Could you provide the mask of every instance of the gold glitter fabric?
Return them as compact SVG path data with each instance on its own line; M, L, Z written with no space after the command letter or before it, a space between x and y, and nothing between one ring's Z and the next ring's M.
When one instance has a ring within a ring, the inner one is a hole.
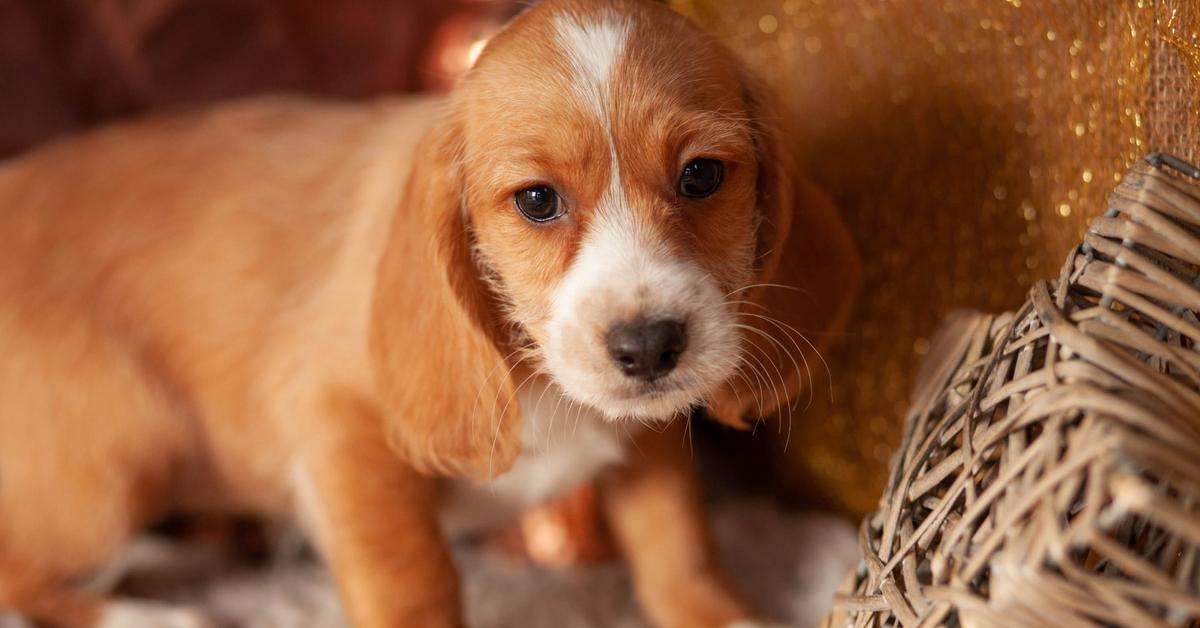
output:
M1020 305L1033 280L1054 276L1057 263L1079 240L1088 221L1104 211L1106 196L1130 165L1147 153L1164 149L1194 162L1200 155L1200 1L1178 0L673 0L672 4L730 43L782 95L797 133L797 151L813 179L835 197L857 239L867 273L853 320L829 358L833 394L820 394L797 424L782 466L786 484L860 514L874 507L883 488L889 456L898 443L913 376L937 321L954 309L1009 310Z

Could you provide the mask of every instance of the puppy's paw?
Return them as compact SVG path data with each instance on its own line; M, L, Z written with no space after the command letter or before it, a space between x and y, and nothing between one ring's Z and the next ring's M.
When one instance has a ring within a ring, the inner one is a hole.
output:
M753 620L742 620L726 625L726 628L793 628L781 623L765 622Z
M104 628L218 628L218 624L202 612L192 609L156 603L124 600L118 600L107 604L98 626Z

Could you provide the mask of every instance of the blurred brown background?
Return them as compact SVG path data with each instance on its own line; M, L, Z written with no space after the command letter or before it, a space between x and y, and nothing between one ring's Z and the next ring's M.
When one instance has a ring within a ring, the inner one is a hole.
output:
M512 3L463 0L0 0L0 157L9 156L42 140L108 120L153 110L269 91L301 91L339 97L356 97L442 87L447 70L431 49L451 45L457 53Z

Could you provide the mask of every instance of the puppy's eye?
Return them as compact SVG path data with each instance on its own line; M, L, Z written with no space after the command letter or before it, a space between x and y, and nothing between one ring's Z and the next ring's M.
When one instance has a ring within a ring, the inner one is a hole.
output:
M514 197L514 201L521 214L531 221L540 223L549 221L558 218L563 214L559 198L555 190L547 186L538 185L523 189L517 192Z
M719 187L722 181L724 169L723 163L717 160L700 158L690 161L684 168L679 183L679 192L686 197L697 198L704 198L712 195Z

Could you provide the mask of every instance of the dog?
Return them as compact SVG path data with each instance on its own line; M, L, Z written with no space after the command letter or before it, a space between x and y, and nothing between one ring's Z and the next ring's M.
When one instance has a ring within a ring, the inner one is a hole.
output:
M492 39L450 98L395 98L352 104L267 96L105 128L42 148L0 167L0 606L57 626L205 625L196 611L95 595L79 585L148 523L168 512L244 512L299 521L331 569L348 615L357 627L462 626L457 575L444 539L486 527L592 479L646 615L656 627L751 627L755 619L718 566L705 524L684 433L693 411L740 429L779 411L785 418L813 377L819 346L847 317L860 272L851 239L831 202L796 171L779 108L727 48L663 5L645 0L546 0L527 9Z

